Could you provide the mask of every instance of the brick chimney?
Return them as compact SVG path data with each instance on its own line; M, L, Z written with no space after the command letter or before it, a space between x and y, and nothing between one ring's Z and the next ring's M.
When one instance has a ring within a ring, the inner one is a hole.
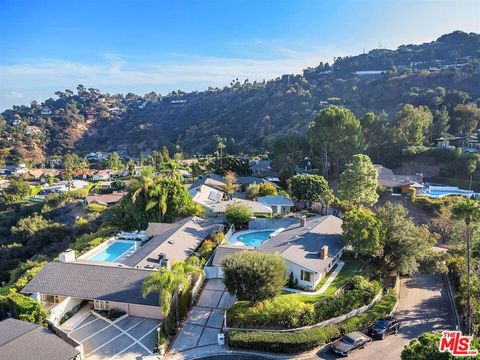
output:
M305 215L303 215L300 219L300 227L306 227L307 225L307 220Z
M328 245L324 245L321 249L319 254L321 259L326 259L328 256Z

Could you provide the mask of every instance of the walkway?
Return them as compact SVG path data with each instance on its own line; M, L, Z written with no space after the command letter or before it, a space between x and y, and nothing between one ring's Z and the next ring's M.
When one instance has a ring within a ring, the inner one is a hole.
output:
M202 291L196 303L192 308L183 326L177 335L170 350L170 355L190 350L196 353L198 348L214 346L219 350L222 349L217 346L217 336L220 332L223 324L224 310L234 304L235 298L226 291L223 281L220 279L211 279L206 282ZM183 358L183 356L178 356L177 358Z
M334 280L335 278L338 274L343 268L345 264L345 262L343 261L339 261L336 268L319 290L312 292L294 289L286 288L281 289L284 291L295 293L299 293L305 295L319 295L325 292Z

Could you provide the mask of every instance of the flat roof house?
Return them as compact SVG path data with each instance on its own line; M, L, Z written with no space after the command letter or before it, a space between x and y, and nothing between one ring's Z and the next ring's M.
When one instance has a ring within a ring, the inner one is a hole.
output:
M267 195L257 199L258 202L272 209L272 214L287 214L291 213L291 210L294 205L292 200L282 195Z
M31 323L11 318L0 321L0 359L10 360L77 360L81 359L80 351L67 343L46 329L36 324Z
M331 215L308 218L302 217L299 223L293 224L278 234L272 237L257 248L258 251L274 253L279 253L281 257L285 260L287 268L287 275L292 273L294 278L298 280L298 285L305 288L313 290L319 282L332 268L338 261L343 253L344 247L342 236L342 219Z

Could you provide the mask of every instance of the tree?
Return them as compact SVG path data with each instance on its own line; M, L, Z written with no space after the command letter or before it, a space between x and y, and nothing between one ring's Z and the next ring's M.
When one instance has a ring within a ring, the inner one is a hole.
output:
M413 274L418 270L421 263L428 254L435 239L425 226L421 226L417 227L407 215L407 210L400 204L395 205L389 202L377 210L377 218L383 226L382 233L383 236L382 243L383 248L381 256L386 272L394 272L400 274Z
M366 113L360 120L363 131L363 135L368 146L367 150L368 150L370 155L374 156L378 164L380 161L380 150L388 141L390 135L389 130L389 121L387 113L382 111L377 114L370 112Z
M439 350L440 340L443 334L439 333L424 333L417 338L410 341L409 345L405 346L405 347L401 354L401 360L450 360L454 358L449 352L441 353Z
M359 254L370 257L380 255L382 248L382 228L381 224L375 216L370 210L362 208L357 208L347 212L343 218L342 228L343 232L343 240L346 245L351 245L355 252L355 258Z
M456 134L467 135L471 135L475 131L480 120L480 110L475 103L470 103L468 104L461 104L457 105L454 109L453 124L453 129Z
M306 204L310 207L312 203L320 202L325 192L329 190L328 183L323 176L306 174L304 175L297 175L293 176L290 180L290 188L292 196L298 201Z
M423 145L425 142L433 121L433 117L428 107L424 106L415 107L410 104L406 104L397 114L394 126L394 136L397 142L404 146L416 146Z
M442 106L441 108L434 113L433 120L432 134L433 136L438 137L448 135L448 132L450 127L449 122L450 124L450 119L448 111L446 107Z
M173 160L167 160L162 163L161 170L160 172L166 177L164 178L175 180L182 180L182 177L179 171L180 169L178 162L177 162Z
M353 160L352 165L347 168L340 176L340 184L338 189L339 199L350 202L355 205L365 204L372 205L378 201L377 186L377 173L368 155L358 154L353 156Z
M246 198L250 200L256 200L257 198L269 195L277 195L278 193L277 189L273 184L269 183L263 183L259 184L253 183L248 186L246 190Z
M31 194L31 186L24 180L20 178L12 178L11 182L9 187L2 192L1 195L6 203L10 203L27 199Z
M225 216L227 220L230 224L234 224L235 228L240 228L250 220L253 214L251 208L245 205L238 203L233 202L232 204L228 205L225 211Z
M238 185L236 176L235 172L231 171L227 171L224 178L225 182L225 186L224 184L223 189L228 198L231 198L232 194L239 189L239 185Z
M468 199L465 200L454 205L452 210L453 216L457 219L461 219L465 222L466 228L465 236L466 240L467 273L467 307L466 326L468 335L473 335L473 324L471 300L471 254L470 250L471 246L471 224L480 221L480 207L477 201Z
M275 169L281 170L287 168L293 167L294 169L302 163L306 155L310 151L308 141L305 137L297 135L287 135L275 139L275 140L272 146L272 164Z
M238 300L244 300L258 302L272 298L277 295L285 285L286 281L286 267L284 261L279 254L264 253L255 251L247 251L227 257L223 260L222 265L225 276L224 282L229 293L236 296Z
M68 187L70 188L72 183L75 172L78 171L83 170L88 168L88 162L76 154L66 154L63 160L64 171L62 176L68 183Z
M361 124L351 111L340 107L330 107L321 111L310 126L308 132L308 137L312 150L313 154L321 165L323 170L323 174L326 178L332 173L337 173L345 166L347 162L354 154L362 152L365 148Z
M144 280L142 287L142 295L144 298L153 293L157 293L159 297L159 304L162 309L162 313L164 318L165 333L168 334L168 323L167 318L170 312L172 300L175 300L176 319L177 323L181 320L179 318L178 301L178 292L189 286L191 277L202 272L199 259L195 257L190 257L184 262L178 262L173 264L171 270L166 267L162 267L148 275Z
M123 166L122 162L118 153L114 152L110 154L107 160L107 167L112 170L115 171L117 171L124 167Z

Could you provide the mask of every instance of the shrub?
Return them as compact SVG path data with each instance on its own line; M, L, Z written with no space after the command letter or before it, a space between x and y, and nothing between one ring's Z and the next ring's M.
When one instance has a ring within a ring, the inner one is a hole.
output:
M238 331L232 331L228 332L227 341L229 346L235 348L250 349L254 349L258 351L274 352L290 354L306 351L316 347L324 345L340 335L338 329L334 326L327 326L323 328L315 328L300 332L283 333L273 332L260 332Z
M252 210L247 206L240 204L233 203L230 205L228 205L225 211L225 215L228 222L232 224L237 228L239 228L246 224L252 216Z
M42 325L47 317L47 312L41 308L41 304L34 300L28 297L13 291L8 295L10 310L14 318Z
M86 197L89 193L94 184L90 183L85 188L68 191L68 192L63 195L67 198L74 199L82 199Z
M97 231L92 233L84 234L78 238L76 240L71 246L72 249L76 250L78 256L84 253L107 240L109 238L115 233L117 229L111 226L106 226L101 228Z
M216 233L204 241L200 247L197 251L202 259L207 260L212 255L215 248L223 242L225 235L221 232L217 233Z
M86 213L100 213L104 212L107 208L107 206L99 204L91 203L92 204L88 204L85 208Z

